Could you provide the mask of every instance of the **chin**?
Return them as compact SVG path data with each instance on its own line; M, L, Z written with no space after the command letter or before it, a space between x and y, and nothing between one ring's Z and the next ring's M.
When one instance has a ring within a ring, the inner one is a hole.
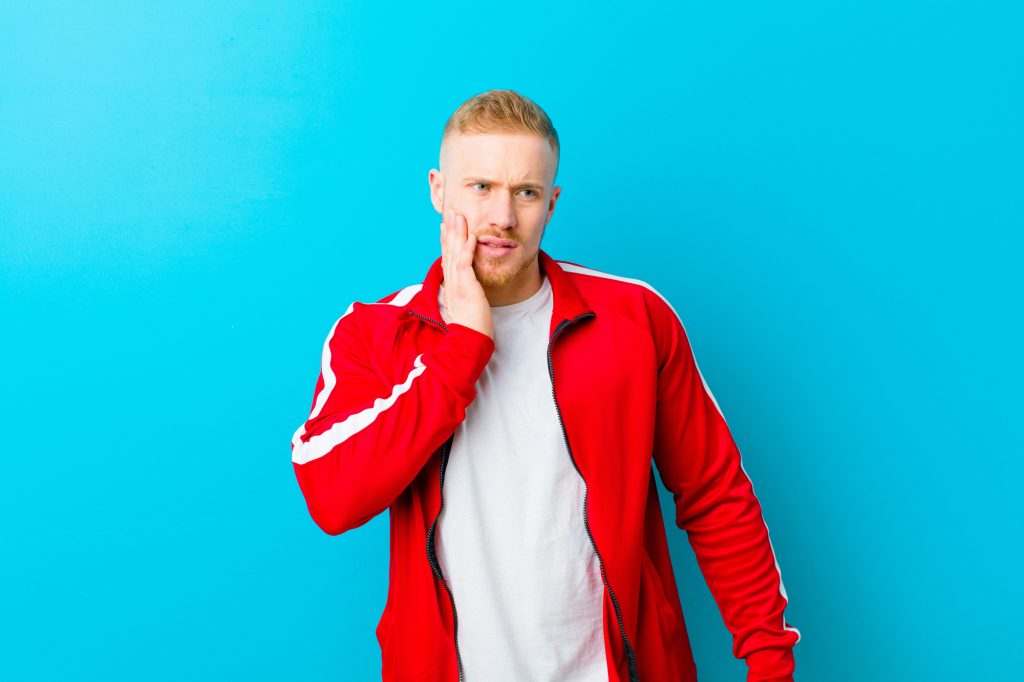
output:
M481 285L487 288L497 288L505 285L514 280L522 268L518 262L502 262L496 263L485 257L480 261L474 262L474 270Z

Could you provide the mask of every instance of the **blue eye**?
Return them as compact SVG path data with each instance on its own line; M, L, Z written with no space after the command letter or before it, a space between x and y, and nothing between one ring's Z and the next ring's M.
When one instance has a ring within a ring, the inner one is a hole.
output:
M531 189L525 189L521 192L531 192L532 194L528 195L528 198L535 198L539 195L537 190ZM474 188L480 187L485 188L488 186L487 183L477 182L470 186Z

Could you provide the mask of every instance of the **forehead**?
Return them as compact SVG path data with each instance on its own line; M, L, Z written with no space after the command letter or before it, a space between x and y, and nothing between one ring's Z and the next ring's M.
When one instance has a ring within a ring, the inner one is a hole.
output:
M540 180L549 179L555 164L554 152L546 139L538 135L525 133L491 134L474 133L470 134L455 133L446 140L448 161L451 167L447 171L459 177L467 175L482 175L488 177L520 177L533 176Z

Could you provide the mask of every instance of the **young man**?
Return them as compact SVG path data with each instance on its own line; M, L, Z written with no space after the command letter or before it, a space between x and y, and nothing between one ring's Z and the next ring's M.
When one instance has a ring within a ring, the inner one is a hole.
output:
M783 620L787 597L760 507L720 409L698 369L683 324L670 304L646 282L551 258L539 245L561 190L554 185L559 157L558 135L543 109L511 90L494 90L469 99L451 116L443 132L439 166L429 173L432 202L441 215L441 253L423 279L371 303L353 302L327 334L310 414L291 440L295 474L313 520L328 534L346 533L389 508L391 527L389 593L377 628L385 681L595 681L693 682L697 677L671 563L652 462L675 500L677 525L685 531L733 639L733 654L748 663L748 681L792 681L797 630Z

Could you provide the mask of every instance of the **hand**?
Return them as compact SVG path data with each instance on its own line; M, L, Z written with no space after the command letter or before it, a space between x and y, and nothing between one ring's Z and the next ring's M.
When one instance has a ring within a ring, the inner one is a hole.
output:
M464 325L494 338L493 325L489 302L473 268L473 261L478 238L468 230L466 218L449 207L443 217L440 227L440 238L442 250L443 284L444 305L451 322Z

